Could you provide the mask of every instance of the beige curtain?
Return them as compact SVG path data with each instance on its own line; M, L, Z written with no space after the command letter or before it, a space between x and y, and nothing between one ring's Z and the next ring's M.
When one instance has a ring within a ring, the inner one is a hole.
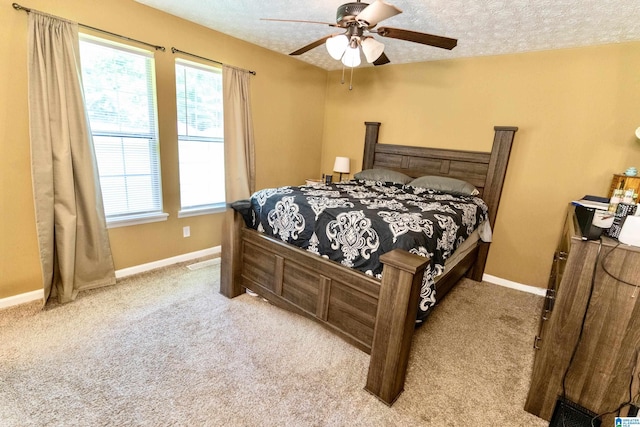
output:
M224 65L223 71L224 139L225 165L226 198L227 204L242 199L247 199L255 190L255 167L254 140L250 96L250 76L249 72Z
M55 295L61 303L73 300L79 290L115 283L115 274L108 236L94 150L83 100L80 69L78 24L33 11L29 13L29 46L28 69L30 127L32 174L37 231L42 269L45 300Z

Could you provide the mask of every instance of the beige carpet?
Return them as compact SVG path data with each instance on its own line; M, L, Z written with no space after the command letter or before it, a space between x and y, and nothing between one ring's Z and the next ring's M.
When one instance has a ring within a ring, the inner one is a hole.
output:
M40 312L13 310L0 311L0 425L5 426L472 426L547 426L546 422L523 411L533 357L532 341L542 298L484 283L462 282L445 300L415 335L405 391L391 409L363 390L369 357L311 322L246 294L230 301L218 293L219 265L190 270L183 264L119 281L115 287L83 292L75 302L62 306L53 305Z

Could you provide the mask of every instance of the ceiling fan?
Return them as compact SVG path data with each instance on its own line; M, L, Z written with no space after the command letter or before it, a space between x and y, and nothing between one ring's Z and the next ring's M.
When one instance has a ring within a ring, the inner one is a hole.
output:
M387 27L374 28L379 22L403 12L399 9L383 0L376 0L370 4L359 1L346 3L338 7L336 17L336 23L332 23L313 21L276 19L263 19L271 21L312 23L321 24L344 29L344 32L329 35L304 46L289 54L294 56L302 54L325 43L329 53L334 59L339 60L347 67L356 67L361 64L360 51L361 49L367 61L376 65L383 65L391 62L384 52L384 44L374 39L371 34L419 43L449 50L453 49L457 44L457 40L450 38L402 29Z

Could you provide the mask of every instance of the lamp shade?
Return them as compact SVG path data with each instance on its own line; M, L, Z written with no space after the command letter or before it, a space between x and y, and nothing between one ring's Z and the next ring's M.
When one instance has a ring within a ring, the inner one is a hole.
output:
M359 66L361 62L360 55L360 50L357 45L354 47L348 47L345 52L342 58L342 62L345 66L353 68Z
M334 172L345 173L349 173L350 171L350 159L347 157L336 157L334 164L333 170Z
M379 58L382 54L384 50L384 44L370 37L365 38L361 44L362 50L368 63L372 63Z
M349 40L347 36L343 34L331 37L326 40L326 46L327 50L331 57L337 60L340 60L345 52L349 44Z

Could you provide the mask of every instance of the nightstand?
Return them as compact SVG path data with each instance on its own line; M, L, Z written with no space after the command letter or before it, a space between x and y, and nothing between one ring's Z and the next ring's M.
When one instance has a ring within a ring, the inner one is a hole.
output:
M305 185L310 186L318 186L323 184L323 180L321 179L306 179L306 181Z

